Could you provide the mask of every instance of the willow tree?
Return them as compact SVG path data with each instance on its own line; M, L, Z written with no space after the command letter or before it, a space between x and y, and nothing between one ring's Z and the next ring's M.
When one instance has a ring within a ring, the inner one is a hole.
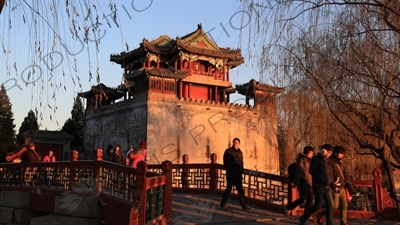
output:
M44 111L49 110L51 122L57 110L57 92L70 90L76 88L82 88L82 80L95 81L100 84L101 75L98 60L98 53L101 40L105 35L106 29L114 26L119 28L117 9L116 3L112 0L105 1L91 0L48 1L40 0L27 1L23 0L16 0L10 1L0 0L0 27L2 31L0 35L0 41L3 66L7 72L1 76L2 80L8 89L14 88L22 90L27 87L31 89L31 98L39 100L35 109L38 119L42 120ZM78 55L87 54L86 68L81 68ZM23 34L19 31L27 31L27 36L22 43L16 43ZM23 49L24 55L19 55L22 46L28 46L29 49Z
M397 201L392 171L393 168L400 168L400 62L399 58L400 50L399 46L400 38L400 2L396 0L381 1L377 0L343 1L308 1L304 0L290 1L249 1L243 0L250 11L255 25L251 31L249 44L263 46L259 62L262 74L275 73L274 81L278 84L294 87L306 82L313 87L315 94L322 97L323 103L335 120L344 130L336 135L345 140L353 139L357 146L357 154L364 155L372 155L381 161L389 182L391 199Z

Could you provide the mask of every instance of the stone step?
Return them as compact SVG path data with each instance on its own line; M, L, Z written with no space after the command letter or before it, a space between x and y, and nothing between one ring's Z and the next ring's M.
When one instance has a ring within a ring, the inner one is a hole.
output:
M13 223L29 224L29 223L31 216L30 209L28 208L16 208L6 207L0 206L0 224L15 224Z
M49 214L49 215L32 218L31 221L30 225L75 225L79 224L80 225L101 225L103 224L100 219L101 218L88 218L76 217L58 214Z

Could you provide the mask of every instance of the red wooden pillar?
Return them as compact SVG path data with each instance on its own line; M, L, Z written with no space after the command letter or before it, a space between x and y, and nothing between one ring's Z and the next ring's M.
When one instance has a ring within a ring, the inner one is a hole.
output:
M191 93L190 95L192 84L193 83L189 83L188 86L187 97L190 98L191 98Z
M379 169L375 168L373 172L374 179L373 182L374 193L376 210L378 215L383 210L383 206L382 201L383 200L382 187L381 172Z
M189 175L187 165L189 162L189 156L186 154L182 156L183 165L181 177L182 184L182 188L185 189L188 187L188 177Z
M150 58L148 56L147 61L147 66L145 67L150 68Z
M213 152L210 156L211 163L210 168L210 190L213 191L217 189L217 182L218 178L216 165L217 163L217 155L214 153Z
M170 161L165 161L163 162L162 163L162 168L163 174L166 178L166 185L164 203L164 212L167 224L170 224L172 221L172 181L173 183L172 174L173 163Z
M190 57L189 58L189 76L192 76L192 61Z
M214 101L217 102L218 102L218 88L216 85L214 88Z
M222 68L222 80L225 81L227 80L226 75L226 68L225 61L223 61Z
M179 98L182 98L183 92L182 87L183 89L183 83L182 85L183 81L179 81Z
M180 66L179 64L179 70L183 70L183 57L181 54L179 57ZM178 69L177 67L176 69Z

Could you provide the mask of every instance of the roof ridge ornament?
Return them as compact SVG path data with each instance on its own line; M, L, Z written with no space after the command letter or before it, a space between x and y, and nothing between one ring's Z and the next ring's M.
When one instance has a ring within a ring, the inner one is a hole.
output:
M202 29L202 23L199 23L198 26L198 30Z

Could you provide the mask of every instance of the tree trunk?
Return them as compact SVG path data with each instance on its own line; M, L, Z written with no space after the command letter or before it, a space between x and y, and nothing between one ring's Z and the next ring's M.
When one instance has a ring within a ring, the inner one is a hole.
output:
M389 162L383 159L382 160L383 166L385 170L388 180L389 188L390 196L394 201L395 199L396 205L398 205L397 197L396 192L396 190L394 182L393 170L392 167Z

